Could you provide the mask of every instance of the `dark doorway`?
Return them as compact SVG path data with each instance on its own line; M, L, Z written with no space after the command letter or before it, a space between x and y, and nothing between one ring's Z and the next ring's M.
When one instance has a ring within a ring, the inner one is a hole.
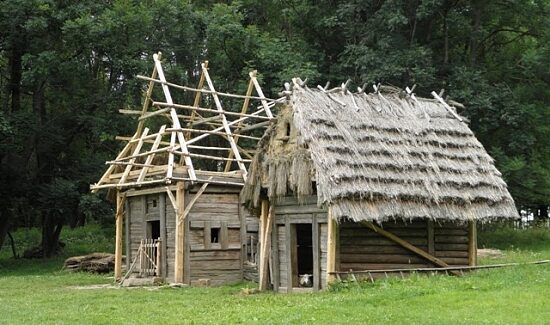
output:
M307 283L303 283L303 281L300 281L300 286L311 286L313 282L313 257L312 224L296 224L296 243L297 247L296 251L297 255L297 272L298 277L305 275L308 275L309 280Z
M151 221L147 222L147 237L151 239L156 239L160 238L160 221L156 220L157 221Z

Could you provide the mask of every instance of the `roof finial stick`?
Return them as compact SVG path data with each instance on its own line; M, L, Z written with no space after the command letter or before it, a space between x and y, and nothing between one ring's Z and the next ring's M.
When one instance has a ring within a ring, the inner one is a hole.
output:
M337 99L330 95L330 91L327 91L328 87L330 84L328 81L326 85L324 88L322 86L318 85L317 88L324 93L331 99L343 106L345 106L347 105L343 102ZM333 91L332 89L331 91Z
M438 100L451 114L460 121L462 122L464 120L451 108L453 107L449 106L440 96L444 93L442 91L439 96L435 91L432 91L431 94L434 98Z
M424 108L417 99L413 91L416 87L416 84L415 84L411 87L413 88L406 87L405 90L409 98L411 98L418 106L423 113L423 114L426 119L426 120L430 121L430 117Z

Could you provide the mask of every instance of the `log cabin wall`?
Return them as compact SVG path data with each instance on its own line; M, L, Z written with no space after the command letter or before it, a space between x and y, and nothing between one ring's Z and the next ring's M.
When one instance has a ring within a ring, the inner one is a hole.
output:
M243 258L242 254L243 244L241 240L241 211L238 192L232 192L225 189L212 187L196 201L188 216L188 247L186 248L189 268L191 285L195 283L200 279L209 279L211 285L218 285L226 283L237 282L243 280ZM190 197L195 194L191 191Z
M437 266L391 240L358 223L344 222L339 224L340 248L340 271L375 269L387 269L433 267ZM436 223L424 220L418 220L411 222L398 221L383 223L380 227L413 245L437 257L449 265L468 265L468 246L467 225L462 225L451 223Z
M186 243L185 247L184 274L185 282L194 284L200 279L208 279L211 285L218 285L226 283L237 282L243 279L243 265L246 255L244 248L244 239L251 234L247 234L246 220L252 219L247 210L243 208L239 202L239 188L210 185L206 190L197 200L190 211L186 219L185 232ZM176 213L163 187L154 193L131 195L127 198L125 238L126 242L127 268L138 252L141 239L148 238L148 221L159 221L162 244L161 271L166 282L174 282L175 238L175 227ZM199 187L198 186L185 191L185 204L189 203ZM250 228L252 235L257 232L257 218ZM155 192L154 188L145 192Z

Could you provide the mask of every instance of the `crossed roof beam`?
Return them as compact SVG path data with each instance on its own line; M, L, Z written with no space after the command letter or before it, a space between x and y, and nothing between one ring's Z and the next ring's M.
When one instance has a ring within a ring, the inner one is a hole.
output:
M109 166L97 184L90 185L93 192L103 188L124 188L154 185L170 184L174 181L190 181L194 183L216 183L234 185L241 185L246 181L248 166L254 154L253 150L244 148L239 143L239 139L247 139L254 144L262 138L249 132L263 133L274 118L272 108L278 103L285 101L284 97L277 99L266 98L256 77L257 71L250 72L248 86L245 95L234 94L217 91L209 74L207 61L201 64L201 73L197 88L167 82L161 62L161 53L153 54L154 66L151 77L139 76L137 78L149 82L141 110L118 110L124 114L138 116L136 131L132 137L116 137L127 142L115 159L105 163ZM176 103L171 95L174 90L179 91L192 92L194 99L192 104ZM229 111L224 105L230 99L243 101L240 112ZM214 161L217 171L197 169L200 160ZM161 119L164 123L154 134L147 126L151 121ZM153 97L155 86L161 86L163 98L158 100ZM218 138L218 146L204 145L205 140L214 137ZM208 99L212 107L201 107L201 99ZM231 170L234 165L237 169Z

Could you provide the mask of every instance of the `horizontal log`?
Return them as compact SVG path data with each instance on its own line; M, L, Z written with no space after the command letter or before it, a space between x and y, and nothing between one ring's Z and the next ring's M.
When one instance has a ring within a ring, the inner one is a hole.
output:
M208 112L216 114L220 114L220 111L213 109L197 107L192 106L188 105L175 104L171 104L163 102L154 102L153 104L154 106L169 107L181 108L193 110L203 112ZM272 120L273 118L268 117L255 114L251 114L239 113L228 111L223 111L224 115L241 117L245 117L258 119L265 120Z
M449 244L467 244L468 242L468 237L466 236L440 236L436 235L435 238L435 242L436 244L440 243Z
M452 265L468 265L468 258L447 257L441 257L440 259L446 262L447 264Z
M340 259L341 263L378 263L401 264L420 264L425 263L428 261L420 256L409 254L385 254L387 253L379 254L344 254L340 253Z
M433 267L433 264L429 263L421 264L402 264L380 263L341 263L340 267L340 271L347 271L351 269L355 271L366 270L389 269L399 269L414 268Z
M367 253L390 254L405 254L405 255L410 253L410 251L406 249L399 245L395 244L384 246L361 246L342 244L344 243L340 242L340 254L352 254ZM416 246L421 249L427 250L427 246Z
M465 249L465 251L436 251L435 254L436 257L463 257L467 258L468 257L468 253Z
M370 245L379 246L393 246L394 242L388 239L381 237L377 238L365 237L341 237L340 240L341 245L345 245L366 246ZM401 238L413 245L418 246L427 246L427 239L423 238L408 238L405 237Z
M434 228L434 234L436 235L455 236L467 236L468 233L467 230L463 229L452 229L438 228Z
M468 245L466 244L450 244L436 243L435 246L435 251L467 251L468 249Z
M354 237L358 236L362 237L366 237L381 236L371 229L364 227L366 228L341 228L340 232L340 236L347 237ZM404 237L427 237L427 230L422 228L414 228L410 229L398 228L399 229L386 230L397 236Z

